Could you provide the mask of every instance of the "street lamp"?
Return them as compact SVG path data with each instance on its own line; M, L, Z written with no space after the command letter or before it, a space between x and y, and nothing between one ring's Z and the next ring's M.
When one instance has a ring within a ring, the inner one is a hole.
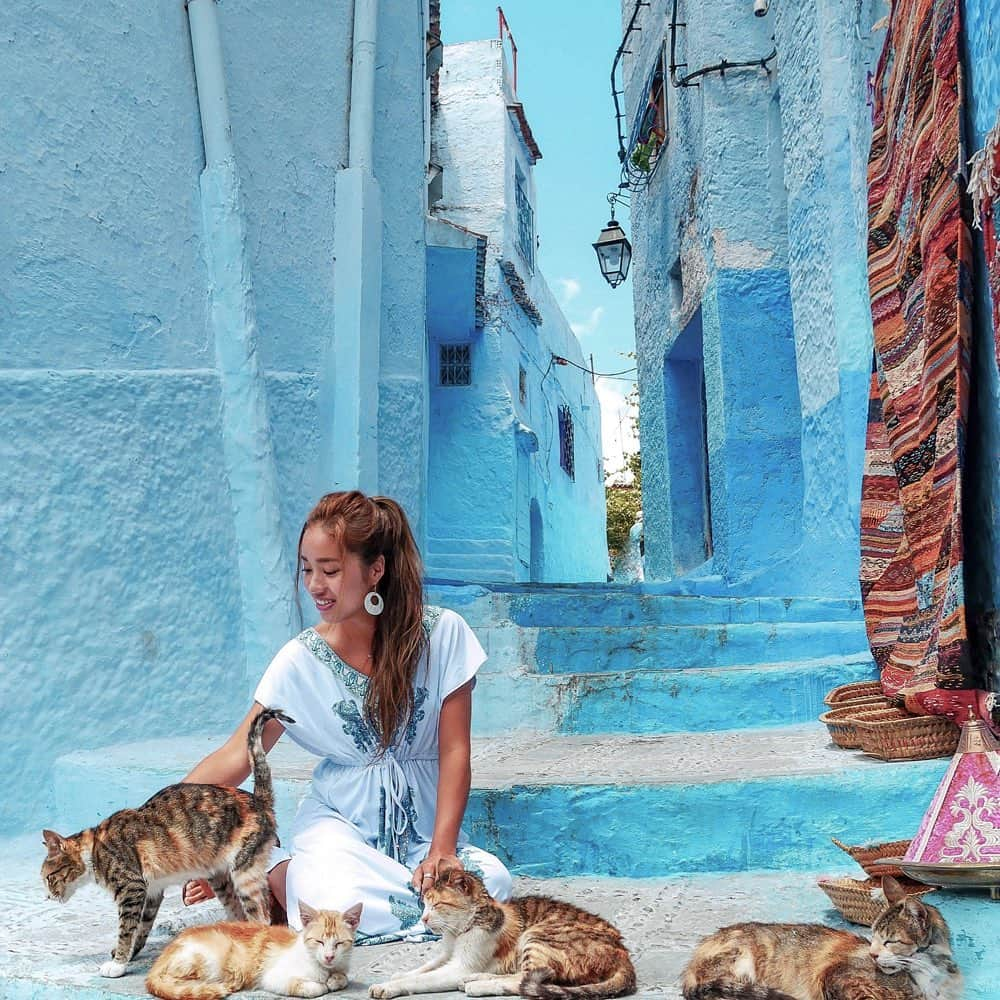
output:
M614 219L614 210L616 195L612 194L608 198L611 208L611 218L593 245L597 255L603 277L614 288L623 282L627 276L631 258L631 246L618 222Z

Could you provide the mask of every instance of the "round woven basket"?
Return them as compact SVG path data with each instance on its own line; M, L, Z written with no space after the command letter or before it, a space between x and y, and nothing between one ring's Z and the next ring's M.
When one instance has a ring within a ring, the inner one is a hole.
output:
M833 843L852 857L864 870L868 876L881 878L884 874L902 878L902 870L898 864L886 864L883 859L888 858L901 859L910 845L910 840L852 846L846 845L836 838L831 838Z
M848 878L823 878L818 880L818 885L827 895L844 918L850 922L870 927L886 907L886 902L881 889L881 878L870 878L864 881ZM908 895L921 895L934 891L936 887L924 885L907 879L899 879L901 885Z
M861 742L857 727L857 722L873 713L887 711L902 711L890 707L888 700L881 696L868 699L860 699L849 704L843 704L820 715L819 720L827 726L831 739L836 745L846 749L861 749Z
M830 690L824 699L824 703L832 707L837 707L850 700L865 697L884 697L881 682L877 680L853 682L837 686Z
M957 750L961 729L954 722L944 716L930 716L910 715L898 709L888 709L883 712L872 712L858 719L855 724L855 734L863 751L884 761L919 760L951 756Z

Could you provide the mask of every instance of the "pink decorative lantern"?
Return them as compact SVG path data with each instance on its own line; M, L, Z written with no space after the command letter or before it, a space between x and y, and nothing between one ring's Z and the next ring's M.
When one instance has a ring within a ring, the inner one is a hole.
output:
M958 748L902 861L903 872L929 884L961 886L991 886L993 898L999 898L1000 876L1000 744L984 721L972 717L963 726Z

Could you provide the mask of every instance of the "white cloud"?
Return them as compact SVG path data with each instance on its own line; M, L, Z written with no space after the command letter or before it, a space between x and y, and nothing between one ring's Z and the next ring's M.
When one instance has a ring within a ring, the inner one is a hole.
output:
M556 280L561 289L560 294L560 301L561 305L566 306L578 296L582 287L580 281L574 278L562 278Z
M574 322L570 323L571 329L578 338L594 333L597 329L605 311L603 306L597 306L591 312L587 320L580 322Z
M634 410L626 400L625 394L628 390L628 383L614 382L599 377L596 381L596 389L601 408L602 443L606 477L617 477L625 468L624 457L626 453L633 453L639 450L639 443L633 425Z

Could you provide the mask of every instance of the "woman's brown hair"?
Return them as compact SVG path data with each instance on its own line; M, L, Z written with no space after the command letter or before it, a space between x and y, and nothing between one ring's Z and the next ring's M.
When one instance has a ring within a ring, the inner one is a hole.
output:
M365 715L376 729L382 754L389 749L397 733L409 720L413 710L413 684L418 664L427 642L423 626L423 597L421 560L404 511L394 500L383 496L368 497L357 490L325 494L307 516L299 538L300 567L302 538L308 528L318 524L348 551L357 556L369 567L381 554L385 561L385 571L376 588L384 601L384 612L377 618L372 650L372 669L364 700Z

